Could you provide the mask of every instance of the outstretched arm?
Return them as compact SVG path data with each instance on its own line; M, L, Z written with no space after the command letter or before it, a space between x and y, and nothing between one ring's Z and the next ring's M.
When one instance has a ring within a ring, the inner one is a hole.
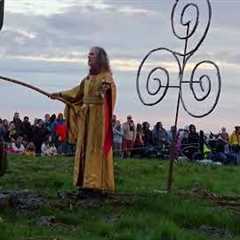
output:
M77 102L81 102L82 98L83 98L84 90L84 79L80 84L80 85L73 88L69 90L53 93L50 96L50 98L55 99L63 99L72 103Z

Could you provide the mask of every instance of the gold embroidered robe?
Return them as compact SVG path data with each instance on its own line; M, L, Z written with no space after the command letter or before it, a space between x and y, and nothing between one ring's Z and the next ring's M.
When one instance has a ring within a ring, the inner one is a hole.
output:
M102 94L102 82L108 82L111 87L110 87L112 98L111 100L112 108L114 107L116 98L116 87L112 77L112 74L108 72L104 72L96 75L90 75L81 81L80 85L70 90L61 92L61 96L73 104L74 108L66 106L65 111L65 115L68 128L68 139L70 143L76 143L76 149L74 167L74 184L79 187L103 190L108 191L115 191L114 179L113 164L112 147L107 154L104 154L103 148L106 131L105 126L106 117L104 108L105 106L104 101L106 100ZM109 126L111 127L111 122Z

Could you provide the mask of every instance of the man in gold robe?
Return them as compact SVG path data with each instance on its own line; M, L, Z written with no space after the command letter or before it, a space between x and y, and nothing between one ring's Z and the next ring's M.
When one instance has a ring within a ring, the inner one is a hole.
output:
M106 51L102 48L98 47L92 47L88 56L89 74L82 80L78 86L70 90L60 92L51 94L51 98L56 99L61 98L71 103L71 106L66 105L65 114L68 130L68 141L71 143L76 144L76 149L74 167L74 184L80 188L87 189L105 191L115 191L113 164L112 145L112 126L111 122L113 109L115 104L116 96L116 86L113 80L108 58Z

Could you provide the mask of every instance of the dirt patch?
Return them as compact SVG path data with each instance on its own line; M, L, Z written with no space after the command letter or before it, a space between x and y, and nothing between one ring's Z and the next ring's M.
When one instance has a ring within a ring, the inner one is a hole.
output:
M23 190L25 191L6 191L0 192L0 208L13 208L19 210L27 210L31 211L32 210L39 209L39 208L47 203L46 199L40 195L29 191L27 190Z
M233 237L233 235L228 231L224 229L214 227L205 225L201 225L197 231L202 234L209 236L210 236L215 239L215 238L218 239L232 239Z

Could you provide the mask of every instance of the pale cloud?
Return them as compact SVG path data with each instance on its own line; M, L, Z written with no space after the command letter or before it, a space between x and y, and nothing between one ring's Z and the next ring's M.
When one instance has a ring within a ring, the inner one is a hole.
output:
M13 13L21 13L29 15L38 15L49 16L53 14L60 14L64 12L68 8L74 6L78 6L83 8L92 7L103 10L109 8L110 6L106 4L101 0L64 0L58 1L60 0L50 0L52 1L46 0L35 1L29 0L8 0L10 1L6 1L6 11Z
M66 53L62 53L58 52L56 55L50 54L28 55L12 55L7 57L8 59L17 60L23 60L40 62L53 63L57 64L60 63L71 64L75 64L79 65L86 66L87 61L87 57L86 52L69 51L71 52ZM114 70L118 71L131 72L136 72L141 62L139 58L131 58L111 58L111 64ZM179 71L178 66L177 68L176 62L164 60L165 57L163 55L163 60L153 60L145 62L142 69L145 72L150 72L154 67L160 66L166 69L172 73L178 73ZM221 68L236 71L240 71L240 63L231 63L224 61L216 61L216 64ZM186 66L185 71L187 72L191 71L195 67L198 62L189 62ZM208 70L213 70L212 65L204 64L200 67L201 71ZM5 55L1 54L2 58Z
M123 14L132 15L139 15L141 14L146 15L150 15L156 13L152 10L148 10L143 8L137 8L130 5L124 5L120 7L116 7L116 5L113 1L111 4L107 4L105 0L60 0L62 1L56 0L50 0L52 1L44 0L39 1L25 0L11 0L6 2L6 11L10 13L17 13L29 15L50 16L53 14L62 14L67 11L73 7L75 8L79 8L80 12L90 12L94 9L100 11L104 11L105 13L118 12Z
M147 16L152 15L157 13L154 11L141 8L136 8L129 6L124 6L126 7L119 8L118 12L119 11L121 13L123 13L131 15L143 15Z
M54 13L62 13L65 7L68 6L67 2L65 1L51 0L52 1L44 0L39 1L25 0L20 0L22 1L16 0L9 0L11 1L6 1L6 11L12 13L20 13L30 15L46 15L46 16L50 15ZM68 0L69 4L73 4L74 1Z
M19 29L9 27L5 27L4 30L4 32L12 33L19 37L25 38L28 39L33 39L35 38L37 34L33 32L28 31L23 29L17 28Z

